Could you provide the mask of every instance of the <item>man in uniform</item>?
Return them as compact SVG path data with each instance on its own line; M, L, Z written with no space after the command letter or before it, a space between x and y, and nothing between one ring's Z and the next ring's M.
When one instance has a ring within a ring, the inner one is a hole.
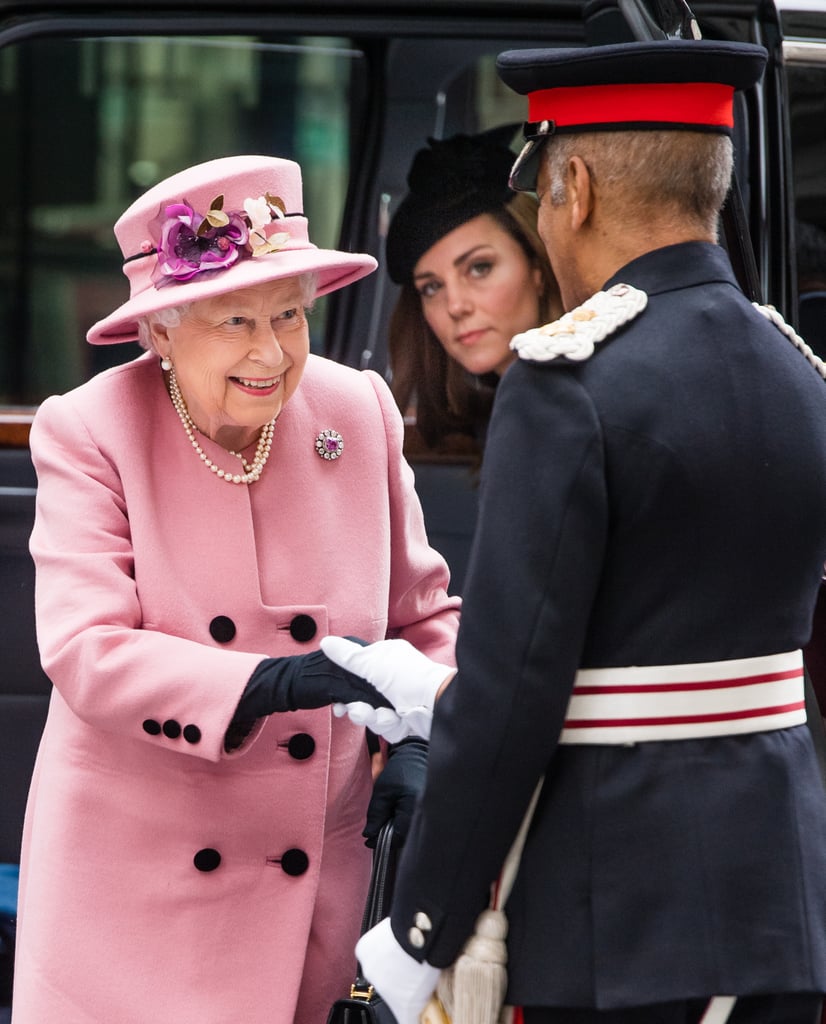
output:
M758 81L766 58L760 47L705 41L667 41L570 50L513 51L499 56L500 77L529 100L528 142L513 170L512 187L538 191L541 229L568 313L558 322L513 339L520 357L500 382L483 468L479 524L466 584L455 677L440 699L433 723L427 788L402 855L391 917L361 939L360 962L402 1024L413 1024L440 970L455 960L481 912L539 779L545 777L508 905L509 1002L523 1007L526 1024L690 1024L701 1021L812 1023L826 988L826 801L805 719L800 648L808 641L826 547L826 384L788 338L741 293L716 229L732 171L733 95ZM417 664L384 643L363 649L338 640L332 646L341 662L384 690L403 718L413 705Z

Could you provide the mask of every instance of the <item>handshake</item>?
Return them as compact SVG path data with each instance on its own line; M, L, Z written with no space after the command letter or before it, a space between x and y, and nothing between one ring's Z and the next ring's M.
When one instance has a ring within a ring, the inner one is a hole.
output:
M429 740L434 705L439 692L454 673L453 669L433 661L404 640L386 640L364 646L347 638L328 636L321 640L321 650L335 664L366 681L384 701L371 701L369 695L360 700L334 702L333 711L339 717L347 714L353 723L364 726L393 743L413 734Z
M365 726L394 744L412 735L429 739L434 703L441 688L453 675L454 669L433 661L402 639L386 640L367 645L343 637L327 636L321 640L321 650L304 655L266 659L259 664L249 681L236 711L236 720L252 721L275 712L331 706L338 717L348 716L354 724Z

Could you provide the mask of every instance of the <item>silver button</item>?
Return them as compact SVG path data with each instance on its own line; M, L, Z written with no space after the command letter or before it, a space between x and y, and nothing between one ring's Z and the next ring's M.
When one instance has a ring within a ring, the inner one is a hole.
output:
M408 940L411 946L417 949L423 948L425 944L425 938L423 933L418 927L412 927L408 933Z
M432 930L432 923L429 917L426 913L420 911L415 914L414 919L414 923L417 928L423 931L428 931Z

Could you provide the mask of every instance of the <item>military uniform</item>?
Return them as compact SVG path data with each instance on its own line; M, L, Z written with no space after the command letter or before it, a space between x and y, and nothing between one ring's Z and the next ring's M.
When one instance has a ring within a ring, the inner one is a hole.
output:
M723 248L698 241L649 252L621 269L605 287L627 284L646 296L645 306L597 343L591 357L522 358L506 373L499 388L483 470L479 524L466 584L456 678L441 699L434 719L427 792L404 851L392 917L393 931L408 953L439 967L452 963L481 911L539 777L545 780L508 907L510 1002L532 1006L621 1007L729 993L826 991L826 804L808 729L802 725L682 739L560 744L578 669L727 662L795 651L807 642L826 549L826 386L803 356L742 296Z
M508 1002L524 1007L526 1024L647 1024L812 1022L826 990L826 798L806 720L801 647L808 642L826 548L826 384L788 325L747 301L713 232L731 148L699 134L733 134L735 91L757 83L767 58L763 48L715 41L670 40L575 49L512 51L498 57L499 76L529 99L524 148L511 170L511 188L538 190L541 229L568 313L512 340L520 358L502 377L490 424L457 650L458 673L435 707L426 791L402 855L391 916L358 941L360 962L402 1024L414 1024L440 974L458 955L484 907L540 778L544 779L509 900ZM679 152L709 163L702 202L662 191L679 147L652 143L649 160L663 159L665 175L640 168L646 131L694 134ZM619 148L577 138L541 159L555 135L637 132L636 158L623 173ZM370 675L396 706L392 676Z

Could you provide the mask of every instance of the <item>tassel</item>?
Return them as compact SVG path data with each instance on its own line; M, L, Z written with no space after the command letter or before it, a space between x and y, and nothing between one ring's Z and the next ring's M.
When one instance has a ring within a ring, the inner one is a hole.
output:
M449 991L439 991L440 997L448 1012L452 1024L497 1024L503 1006L507 984L507 954L505 942L507 931L507 919L503 911L489 909L482 912L477 920L475 929L451 971L443 973Z
M504 1004L507 987L507 949L505 941L508 929L507 917L501 907L506 904L518 867L529 826L543 783L541 778L535 789L519 830L505 861L499 878L493 889L490 907L478 916L474 930L458 959L448 968L442 970L436 990L420 1017L420 1024L514 1024L521 1019L521 1011Z

